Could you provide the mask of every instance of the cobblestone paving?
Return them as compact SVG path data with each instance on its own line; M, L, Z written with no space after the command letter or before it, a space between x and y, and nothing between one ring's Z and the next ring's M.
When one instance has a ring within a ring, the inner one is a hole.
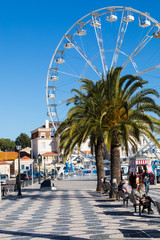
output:
M57 187L57 191L45 191L39 190L39 185L37 184L33 187L28 187L22 191L23 196L19 197L14 194L4 199L0 204L0 240L7 239L13 240L15 239L24 240L42 240L46 239L65 240L77 240L90 239L94 240L113 239L160 239L160 217L154 207L154 215L142 214L141 218L137 213L134 213L134 209L130 203L128 208L122 207L122 202L110 200L108 197L94 191L96 187L96 181L58 181L54 183ZM160 201L160 187L149 190L154 200Z

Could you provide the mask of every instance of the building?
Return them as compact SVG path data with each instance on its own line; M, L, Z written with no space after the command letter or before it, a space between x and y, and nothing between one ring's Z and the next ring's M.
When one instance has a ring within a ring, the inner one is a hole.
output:
M20 158L20 172L23 173L25 171L27 171L31 169L31 164L32 166L33 161L30 157L26 156L24 156ZM15 172L18 173L18 159L16 159L15 162Z
M31 152L32 157L36 160L38 159L38 154L41 154L42 158L42 163L41 161L40 166L41 170L46 170L46 172L49 172L53 169L58 169L60 168L62 163L62 159L59 152L59 142L60 138L59 137L55 137L54 132L52 127L52 123L47 120L46 120L44 125L32 131L31 132ZM88 140L84 143L83 143L79 152L85 152L86 154L86 152L90 153L89 140ZM59 123L55 123L55 124L58 128Z
M52 169L56 169L60 168L61 163L59 163L58 158L58 153L50 152L45 152L47 153L43 153L42 156L42 160L41 169L45 172L47 173L52 171Z
M32 157L37 160L38 154L42 154L41 155L47 152L51 153L55 153L58 154L59 137L55 137L53 133L51 124L47 119L44 126L43 124L41 127L40 127L32 131L31 132L31 141Z
M15 160L18 159L18 153L16 152L10 152L4 151L6 152L0 152L0 160L2 160L9 164L10 166L10 172L9 176L16 173L15 168Z
M0 174L7 174L8 176L9 178L10 176L10 163L7 162L3 160L0 160Z
M10 152L4 151L6 152L0 152L0 160L2 165L1 165L0 169L0 173L4 172L4 171L8 172L6 173L10 178L10 175L14 174L14 175L18 174L18 153L16 152ZM26 155L24 150L21 150L20 153L20 171L22 172L26 171L30 169L32 162L33 164L33 159L30 158L30 154L26 153Z

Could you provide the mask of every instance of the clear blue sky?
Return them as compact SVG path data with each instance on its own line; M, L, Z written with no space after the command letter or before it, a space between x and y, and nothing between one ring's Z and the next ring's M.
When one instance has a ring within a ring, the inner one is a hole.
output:
M40 0L29 0L19 1L19 0L0 1L0 78L1 82L0 101L0 107L1 111L0 120L0 138L9 138L13 140L22 132L26 133L30 136L30 132L44 123L47 118L47 112L45 96L45 86L48 67L53 53L59 41L66 31L79 19L88 13L100 8L107 6L126 6L135 8L143 12L145 11L150 12L151 16L160 22L159 8L160 10L160 4L159 0L146 1L144 0L97 0L88 1L84 0L78 1L69 0L65 1L49 0L44 1Z

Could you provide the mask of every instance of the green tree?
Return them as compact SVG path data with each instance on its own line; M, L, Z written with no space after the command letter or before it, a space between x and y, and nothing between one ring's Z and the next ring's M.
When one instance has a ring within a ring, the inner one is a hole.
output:
M128 75L121 77L120 76L122 70L121 66L108 72L107 79L104 83L106 105L104 109L103 113L101 117L101 123L104 128L104 133L106 141L107 146L111 153L111 180L116 179L118 183L120 180L120 158L119 147L123 144L125 147L127 155L128 153L128 146L129 142L132 146L137 146L137 142L140 142L140 136L143 135L152 140L155 144L159 146L159 143L155 137L154 138L153 132L159 130L160 122L156 117L152 117L151 114L160 117L160 108L150 96L153 95L157 97L160 95L153 89L145 89L144 86L147 82L136 76Z
M15 149L15 142L9 139L1 138L0 141L0 150L3 151L14 151Z
M80 147L83 142L90 138L90 142L92 153L94 148L95 153L97 172L97 190L99 191L101 190L100 179L104 177L103 154L103 146L104 142L103 135L103 131L100 121L104 105L103 94L101 87L101 82L94 83L94 82L86 79L81 81L83 84L80 90L81 91L74 89L71 91L75 92L75 96L68 101L68 104L74 104L74 106L70 109L68 113L67 118L60 126L57 131L57 134L61 134L60 149L63 150L64 156L68 156L73 150L76 145Z
M15 143L19 138L19 140L21 143L22 144L22 148L29 147L31 147L31 138L27 135L28 134L22 133L16 138Z

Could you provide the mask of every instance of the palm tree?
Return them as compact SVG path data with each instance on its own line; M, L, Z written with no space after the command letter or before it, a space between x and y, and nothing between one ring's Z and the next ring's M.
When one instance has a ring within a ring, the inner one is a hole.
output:
M104 105L103 94L101 90L101 82L94 83L94 82L86 79L81 81L83 85L80 90L73 89L72 91L76 93L76 95L68 101L68 104L74 103L74 105L69 111L67 115L67 119L61 124L57 131L57 134L61 134L60 149L63 149L65 156L69 155L73 150L76 144L80 148L80 145L90 137L90 142L92 153L94 148L95 153L97 172L97 191L101 191L100 178L104 177L103 154L103 147L104 141L103 134L103 130L101 126L100 120ZM85 89L85 94L84 92Z
M132 146L136 146L140 139L140 135L142 134L153 141L157 145L159 146L159 143L152 133L160 126L160 122L156 117L151 117L151 112L160 117L160 108L155 102L149 95L153 95L157 97L160 95L155 90L151 89L146 89L142 87L148 82L142 80L140 77L129 75L124 76L120 78L120 74L123 68L119 67L108 72L107 76L107 80L104 82L104 86L106 94L106 106L101 117L101 123L104 127L104 133L107 145L110 150L111 162L111 183L115 178L119 183L120 179L120 158L119 147L124 145L128 155L128 146L129 142ZM149 112L150 114L146 114Z
M159 120L154 117L151 117L147 112L156 113L159 117L160 113L160 109L149 95L151 94L157 97L159 96L155 90L151 89L142 89L147 82L136 76L128 75L121 77L120 76L122 70L121 66L108 72L106 80L102 79L95 83L93 81L85 79L81 81L83 84L80 90L72 90L77 94L69 100L68 104L75 104L69 111L66 120L62 123L57 132L61 134L60 149L63 149L66 156L72 152L75 145L79 146L90 136L92 151L94 145L96 159L97 171L97 190L100 190L99 180L104 176L103 159L103 142L107 143L107 147L111 152L111 183L115 177L118 183L120 180L120 159L119 148L123 143L128 154L128 143L135 146L140 139L141 134L145 135L158 145L160 145L152 133L160 124Z

